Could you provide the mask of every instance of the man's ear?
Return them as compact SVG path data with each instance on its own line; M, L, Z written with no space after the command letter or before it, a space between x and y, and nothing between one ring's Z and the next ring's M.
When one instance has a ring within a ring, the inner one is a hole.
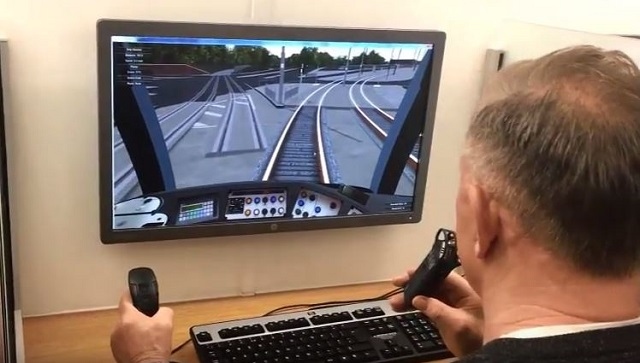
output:
M482 186L476 184L472 184L469 191L470 205L476 222L477 234L474 248L476 257L483 260L490 253L499 231L500 223L498 205Z

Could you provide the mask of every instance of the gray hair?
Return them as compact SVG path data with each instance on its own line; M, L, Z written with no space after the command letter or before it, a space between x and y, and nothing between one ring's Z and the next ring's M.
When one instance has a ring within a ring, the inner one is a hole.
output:
M525 233L535 237L551 251L583 271L596 275L618 277L630 275L640 267L640 70L628 56L618 51L607 51L591 46L579 46L559 50L537 59L519 62L500 71L483 92L480 108L468 129L465 156L470 162L475 179L516 215Z

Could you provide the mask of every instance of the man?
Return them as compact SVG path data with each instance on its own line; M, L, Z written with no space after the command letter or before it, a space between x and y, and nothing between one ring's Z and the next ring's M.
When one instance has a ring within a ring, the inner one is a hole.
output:
M640 362L640 218L640 71L628 57L620 53L583 46L564 49L537 59L518 63L501 71L489 84L468 130L466 146L460 161L460 183L456 205L456 226L459 254L466 276L451 274L435 297L418 297L411 303L435 322L449 348L463 362ZM171 317L168 312L150 319L138 314L126 299L121 304L123 323L116 328L112 340L114 354L120 363L168 362ZM403 304L399 294L390 301L398 310ZM410 273L393 281L400 286L406 283Z

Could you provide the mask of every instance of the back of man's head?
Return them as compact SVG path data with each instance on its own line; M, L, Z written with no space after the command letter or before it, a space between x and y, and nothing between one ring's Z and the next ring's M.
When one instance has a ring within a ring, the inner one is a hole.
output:
M474 176L498 200L515 215L523 231L556 255L588 274L613 277L628 276L640 267L640 71L629 57L621 53L587 46L559 50L536 60L520 62L501 71L484 92L481 108L473 120L468 131L466 157L470 162Z

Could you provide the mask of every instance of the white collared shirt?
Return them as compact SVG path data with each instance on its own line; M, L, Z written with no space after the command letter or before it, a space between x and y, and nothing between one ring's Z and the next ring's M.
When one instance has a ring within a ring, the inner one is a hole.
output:
M553 336L576 333L601 329L614 328L632 325L636 324L640 324L640 317L637 318L623 321L583 324L565 325L561 325L538 327L521 329L501 336L501 338L518 338L522 339L531 338L536 338Z

